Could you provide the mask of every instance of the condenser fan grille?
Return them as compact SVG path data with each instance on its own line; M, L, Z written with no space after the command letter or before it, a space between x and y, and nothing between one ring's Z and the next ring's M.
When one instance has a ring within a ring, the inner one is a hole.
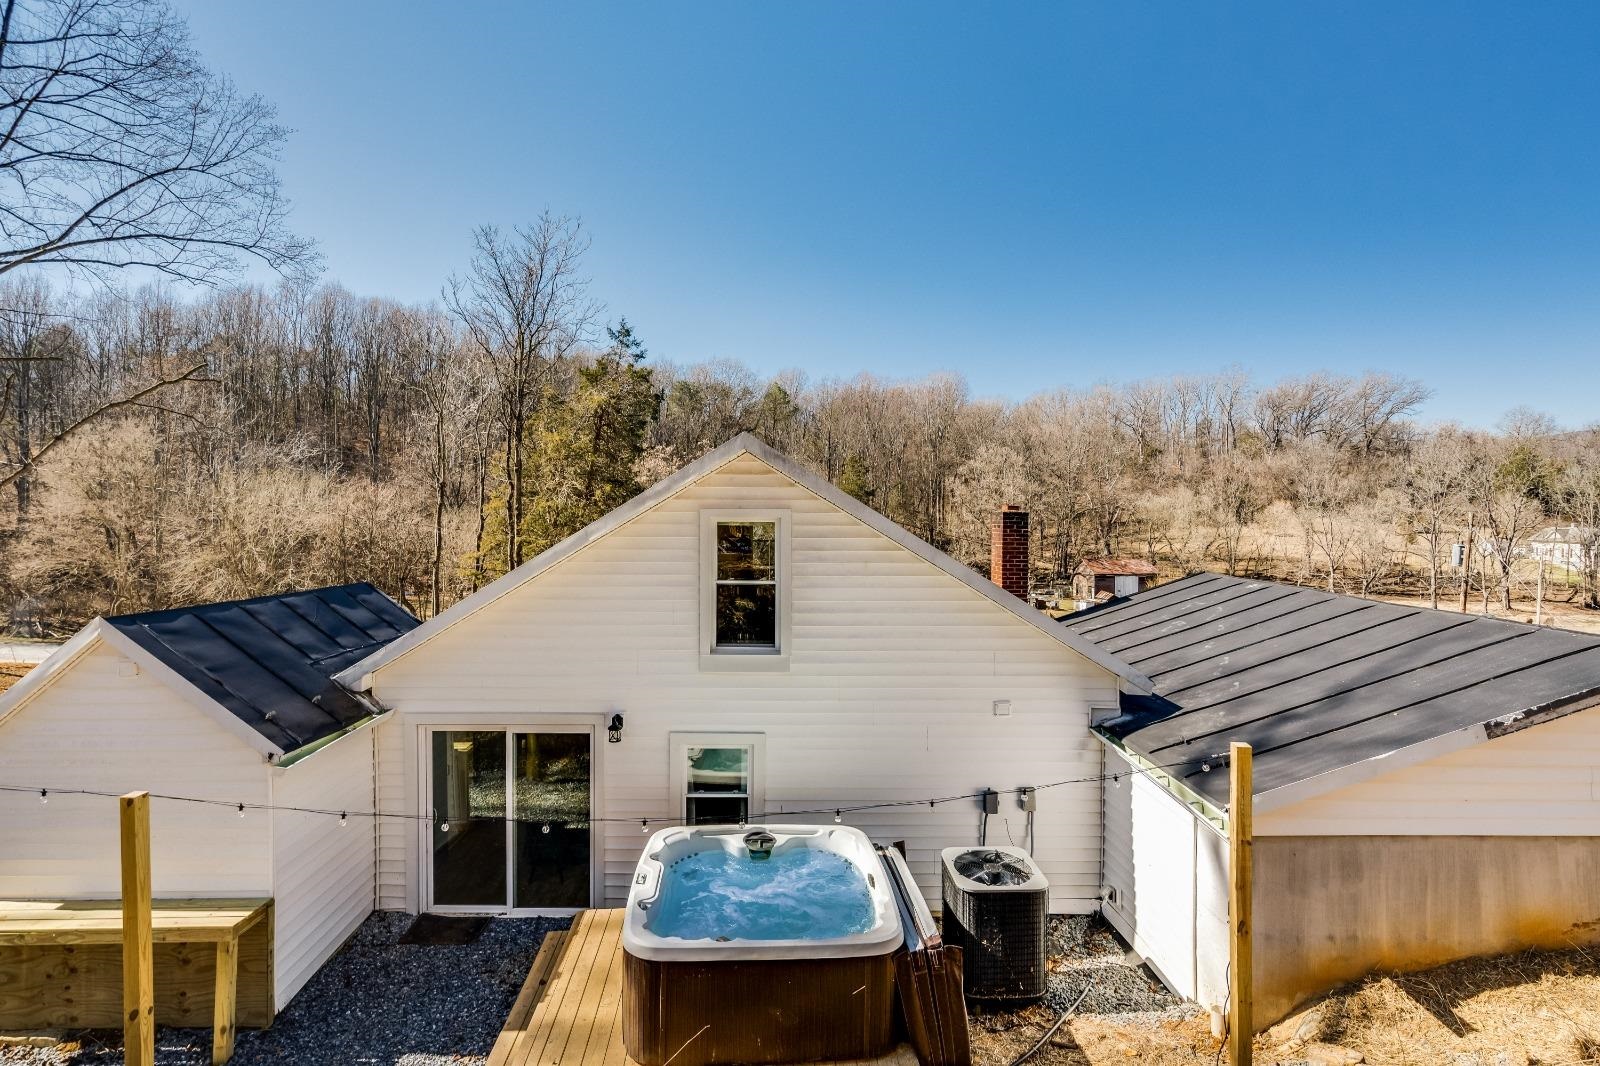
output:
M956 871L962 876L976 883L987 886L1014 886L1024 884L1030 880L1032 873L1026 866L1012 857L997 851L974 850L966 852L956 857L953 861Z

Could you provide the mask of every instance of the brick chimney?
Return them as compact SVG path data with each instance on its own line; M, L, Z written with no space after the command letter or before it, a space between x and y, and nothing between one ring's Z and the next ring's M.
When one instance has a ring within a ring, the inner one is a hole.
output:
M1029 575L1029 513L1016 505L1005 505L996 514L991 526L991 581L1025 601L1028 597Z

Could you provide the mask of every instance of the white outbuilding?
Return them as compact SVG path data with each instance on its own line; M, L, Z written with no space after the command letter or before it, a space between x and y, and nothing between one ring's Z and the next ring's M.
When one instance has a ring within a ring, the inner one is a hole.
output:
M355 584L248 600L95 620L0 698L0 784L9 789L0 801L0 900L115 899L120 890L117 794L139 790L152 792L152 891L157 898L272 898L274 916L266 1017L280 1010L373 909L376 829L371 819L339 819L338 812L372 810L374 704L333 684L331 674L418 625L412 616L369 584ZM71 1005L61 1004L60 1025L72 1020Z

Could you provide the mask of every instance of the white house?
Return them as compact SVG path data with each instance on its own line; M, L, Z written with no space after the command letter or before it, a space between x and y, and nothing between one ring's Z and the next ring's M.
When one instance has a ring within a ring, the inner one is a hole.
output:
M388 711L376 730L378 807L427 815L432 820L380 824L378 901L385 909L518 911L622 903L643 843L643 826L699 820L815 821L852 806L1088 779L1038 793L1034 843L1057 912L1089 912L1100 906L1100 747L1086 728L1094 708L1116 708L1122 687L1146 685L1139 673L754 438L743 434L338 676ZM840 814L881 841L903 840L922 890L937 901L939 850L979 840L981 804L973 800ZM988 827L994 839L1021 840L1026 818L1012 796ZM618 743L609 743L608 726L620 716Z
M1546 527L1530 537L1528 545L1528 555L1534 559L1570 570L1585 570L1589 568L1590 562L1600 550L1600 531L1592 527L1573 525Z

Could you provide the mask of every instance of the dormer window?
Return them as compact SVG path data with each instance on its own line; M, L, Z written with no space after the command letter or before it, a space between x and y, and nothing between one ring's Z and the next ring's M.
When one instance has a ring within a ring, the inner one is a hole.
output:
M784 669L787 665L789 603L788 511L702 512L701 658L703 667L713 669Z

